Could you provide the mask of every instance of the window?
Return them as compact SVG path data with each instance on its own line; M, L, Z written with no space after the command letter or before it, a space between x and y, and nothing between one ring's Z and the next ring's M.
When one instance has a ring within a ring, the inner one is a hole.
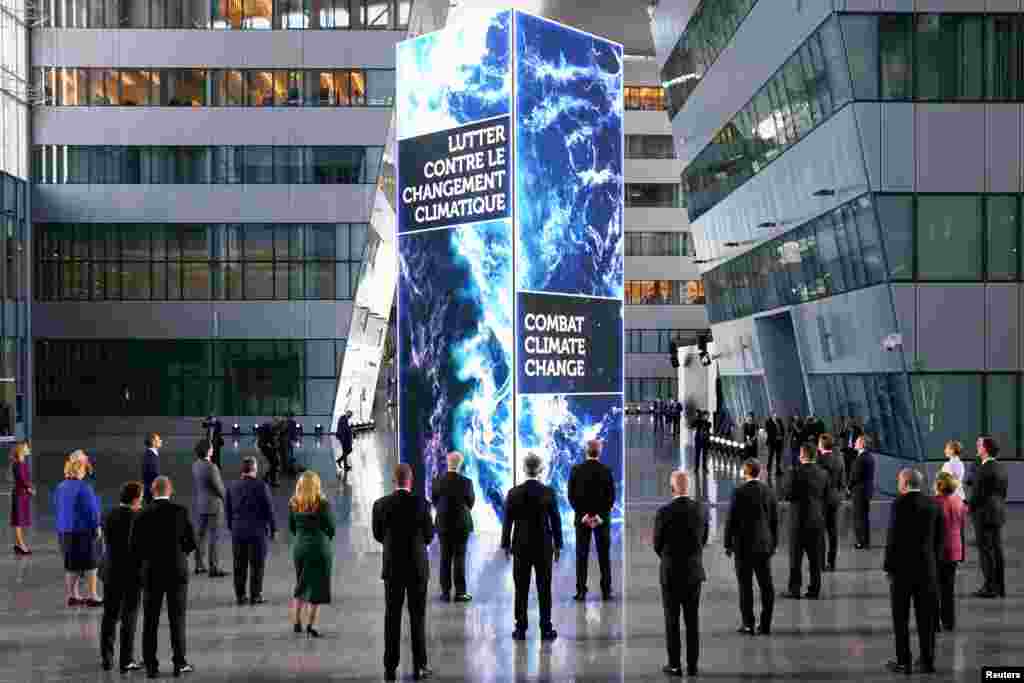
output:
M945 196L923 195L918 197L917 208L917 254L918 276L920 280L957 281L981 280L982 248L981 198L976 196Z
M911 380L917 424L923 443L925 458L941 456L946 440L958 440L965 444L972 444L978 435L985 431L982 412L985 406L982 391L982 376L978 374L911 374Z
M988 252L987 259L988 281L1008 280L1017 280L1019 273L1020 243L1020 199L1016 196L989 196L985 198L986 206L987 240Z
M695 345L699 335L706 333L706 330L662 329L627 329L626 334L626 353L656 354L667 354L671 352L671 346L673 342L680 346Z
M647 378L626 377L625 382L625 401L632 403L648 402L658 400L678 399L678 379L673 377Z
M625 110L634 110L661 111L665 109L664 100L664 92L662 88L657 86L626 86L624 89Z
M702 281L634 280L625 282L625 304L630 305L671 305L704 304L704 291Z
M625 206L630 207L661 208L683 208L681 188L678 184L639 183L625 183Z
M890 277L894 280L912 280L914 276L914 218L913 195L883 195L876 198L877 209L885 238Z
M689 232L636 232L626 231L625 236L625 256L643 256L660 257L665 256L677 257L693 255Z
M672 135L625 135L625 157L631 159L675 159L674 141Z
M881 75L880 94L884 100L905 100L910 98L913 91L912 51L914 16L909 14L892 14L878 17L879 27L880 74Z
M916 16L915 47L916 53L915 57L917 97L924 100L979 100L983 98L984 76L983 42L984 28L984 19L981 15L924 14Z

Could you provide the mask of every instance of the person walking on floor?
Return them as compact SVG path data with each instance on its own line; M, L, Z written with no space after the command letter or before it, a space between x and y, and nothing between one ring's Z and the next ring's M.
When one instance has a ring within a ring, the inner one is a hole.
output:
M960 488L956 493L962 500L966 498L963 486L965 479L965 466L961 459L962 449L962 444L956 440L946 441L944 448L944 454L947 459L940 471L949 473L953 478L960 482Z
M680 623L680 610L686 627L686 645L687 675L696 677L698 670L700 641L699 634L699 607L702 584L706 579L702 556L709 534L709 517L705 506L689 497L690 479L686 472L674 471L669 479L674 500L658 509L654 520L653 547L660 560L660 582L665 622L668 663L662 670L667 675L679 677L683 676Z
M112 671L115 639L118 624L120 624L119 668L121 673L139 670L143 667L134 659L134 645L140 596L139 567L131 553L130 546L133 526L142 505L142 482L132 481L124 484L121 489L118 506L107 513L103 522L105 533L106 551L101 570L105 591L105 596L100 637L101 667L106 671Z
M434 674L427 662L425 630L426 599L429 580L429 563L427 548L433 539L435 529L431 518L429 505L425 499L412 493L413 477L412 468L407 464L398 464L394 470L395 492L376 500L372 513L372 527L374 538L383 545L383 561L381 578L385 583L385 641L384 664L386 680L395 681L400 658L402 608L407 599L413 659L413 677L417 680L429 678Z
M791 471L785 497L791 504L789 509L790 529L790 566L788 590L782 597L793 599L819 599L821 589L821 563L824 558L823 548L825 531L825 499L829 482L828 472L816 463L816 450L807 443L801 447L800 466ZM810 567L810 577L807 593L801 597L802 565L804 555L808 560Z
M436 477L432 484L431 495L436 514L436 528L440 543L441 565L440 577L441 599L445 602L450 601L454 568L455 602L469 602L473 597L467 593L466 576L466 555L468 540L474 528L472 512L475 501L474 482L458 473L464 459L460 452L454 451L447 454L447 472Z
M958 565L964 561L966 548L965 527L968 507L956 493L960 489L961 483L947 472L940 472L937 478L935 500L939 505L943 518L945 535L943 556L938 559L938 616L935 620L936 630L951 631L955 629L955 592L956 576Z
M528 604L531 574L535 575L540 616L541 640L551 641L558 637L552 623L551 614L552 597L551 589L553 563L558 561L564 543L555 490L537 480L543 469L542 459L535 453L530 452L525 457L523 463L527 481L511 489L507 497L501 540L501 546L507 557L513 558L513 577L515 589L515 621L514 640L524 640L528 627Z
M870 435L860 434L855 441L855 456L851 468L850 481L853 512L853 519L856 542L855 549L870 549L871 543L870 508L875 489L875 476L876 462L874 454L870 449L873 444Z
M845 464L840 454L834 451L834 440L831 434L825 433L818 437L818 462L829 474L829 484L826 495L825 516L825 524L827 544L827 554L824 546L822 550L824 571L835 572L839 541L838 529L839 513L847 483Z
M193 511L197 518L197 527L198 537L195 558L195 574L199 575L208 572L204 558L208 549L209 571L210 578L220 578L228 575L222 570L219 560L219 536L225 522L225 489L219 466L212 460L214 448L210 441L205 439L198 442L194 450L196 460L192 465L193 487Z
M321 634L317 628L321 606L331 602L331 585L334 555L335 519L327 499L322 493L321 480L316 472L307 469L296 482L295 493L289 504L289 529L293 544L292 554L296 572L296 584L290 609L294 632L301 635L305 622L305 633L312 638L319 638Z
M890 672L910 674L914 668L911 655L909 636L909 623L911 602L914 606L921 653L918 669L920 673L934 673L935 628L934 624L935 612L938 602L937 577L937 563L944 555L945 532L942 512L932 499L922 493L923 475L914 469L903 469L898 476L899 496L893 504L883 567L890 581L890 594L896 646L896 659L887 662L886 667Z
M992 437L982 436L977 439L977 449L980 463L976 471L968 505L973 519L979 554L979 559L984 581L983 586L973 595L983 598L1005 597L1005 568L1002 529L1006 522L1006 504L1008 485L1008 477L1004 465L996 459L1000 449Z
M586 443L586 461L573 466L568 483L568 499L574 511L574 522L576 538L576 570L577 582L576 601L585 601L588 588L588 568L591 537L595 538L599 566L601 575L600 584L603 600L610 600L612 596L612 585L610 555L611 533L611 516L616 497L615 483L610 468L599 460L603 445L600 440L592 439Z
M167 476L160 476L152 483L153 502L144 508L135 521L131 536L131 553L139 565L143 591L143 662L149 678L159 677L159 666L157 640L160 617L166 598L171 640L173 671L176 677L194 670L186 658L186 613L188 597L189 566L188 555L197 549L195 533L186 508L169 500L173 494L173 484Z
M269 485L258 478L258 465L255 457L247 457L242 460L241 478L231 483L227 490L225 498L226 522L232 538L234 584L237 604L263 604L263 579L269 540L274 539L276 528ZM249 599L245 598L247 578L249 582Z
M757 460L750 460L744 463L742 473L742 484L735 490L726 526L724 545L727 556L734 556L736 573L739 587L740 607L742 622L738 632L750 635L757 633L770 634L775 594L771 570L771 559L777 549L779 516L777 499L770 487L760 481L761 465ZM756 575L761 598L761 614L759 627L755 630L753 603L753 579Z
M142 466L141 470L143 487L144 503L149 504L152 500L152 485L155 480L160 474L160 463L159 450L162 446L162 440L160 435L154 432L147 435L144 441L146 449L142 457Z
M35 494L28 457L31 453L29 441L19 441L12 451L10 464L13 484L10 524L14 530L15 542L13 549L15 555L31 555L32 553L25 541L24 529L32 527L32 499Z
M53 495L56 523L64 558L67 605L97 607L103 604L97 594L98 542L102 535L100 503L91 485L85 481L86 467L82 459L76 458L67 460L65 467L65 480L56 487ZM86 581L87 597L82 598L78 588L82 579Z
M782 455L785 443L785 426L783 421L777 413L767 419L765 423L765 427L768 452L768 456L767 471L769 475L775 474L776 478L782 475Z
M342 452L341 456L335 461L339 476L351 470L350 457L353 451L353 432L350 421L353 412L347 409L339 418L337 426L337 436Z

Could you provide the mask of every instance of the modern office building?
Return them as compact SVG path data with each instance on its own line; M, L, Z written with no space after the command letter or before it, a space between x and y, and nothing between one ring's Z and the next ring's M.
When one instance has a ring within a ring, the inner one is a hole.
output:
M682 176L697 253L706 261L704 278L726 413L735 421L744 413L818 414L833 428L843 416L854 416L876 436L889 464L940 459L946 439L960 439L971 454L976 435L991 432L1003 446L1003 458L1021 457L1021 316L1022 66L1024 17L1019 1L805 0L801 2L661 0L654 11L654 33L673 129L684 170ZM884 489L894 487L888 470L879 476Z
M332 422L357 283L365 257L376 241L368 225L393 103L395 42L404 38L411 4L408 0L351 0L308 3L115 0L60 1L32 4L27 21L31 29L31 172L33 181L35 405L39 429L65 436L161 430L177 434L199 433L199 418L212 413L229 425L293 412L304 425Z
M694 253L680 180L681 163L677 159L670 125L665 113L665 100L655 59L645 55L627 55L625 63L625 183L626 371L626 401L632 405L644 405L657 399L667 400L679 398L678 370L671 365L671 346L674 341L683 346L694 344L697 336L708 331L708 322L704 307L704 292L698 266L693 263Z

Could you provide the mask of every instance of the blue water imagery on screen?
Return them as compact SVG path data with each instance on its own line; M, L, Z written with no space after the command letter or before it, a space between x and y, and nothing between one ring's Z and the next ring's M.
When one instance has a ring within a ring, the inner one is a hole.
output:
M512 84L511 61L511 12L507 10L399 43L397 47L397 77L399 85L396 106L398 140L444 130L479 120L510 113Z
M563 537L566 543L574 543L574 518L567 496L568 482L572 466L584 461L586 441L600 438L604 443L601 460L611 468L616 484L616 503L612 513L612 527L622 525L624 502L623 418L623 401L621 395L576 396L570 395L520 395L518 402L518 440L517 459L521 461L529 451L535 452L546 463L542 479L556 490L562 518Z
M619 298L623 296L623 58L622 47L527 14L517 13L517 87L516 185L518 222L517 283L518 289Z
M513 321L511 223L506 219L405 235L399 237L399 365L400 461L413 464L416 479L429 499L432 479L446 470L445 455L451 450L458 450L466 457L462 473L474 481L478 503L473 511L477 529L500 530L506 492L512 484Z

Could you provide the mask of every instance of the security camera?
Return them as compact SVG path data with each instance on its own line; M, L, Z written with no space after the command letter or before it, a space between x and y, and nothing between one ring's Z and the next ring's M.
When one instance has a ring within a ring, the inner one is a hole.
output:
M882 345L885 351L892 352L901 351L903 347L902 335L899 333L893 333L886 336L882 341Z

